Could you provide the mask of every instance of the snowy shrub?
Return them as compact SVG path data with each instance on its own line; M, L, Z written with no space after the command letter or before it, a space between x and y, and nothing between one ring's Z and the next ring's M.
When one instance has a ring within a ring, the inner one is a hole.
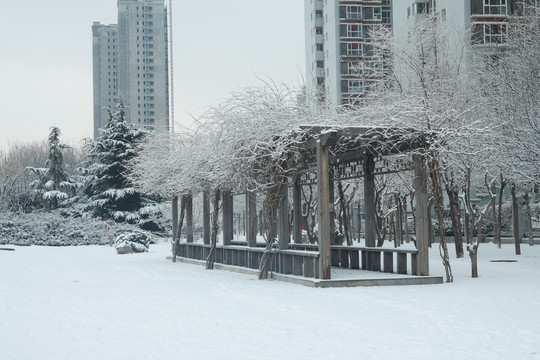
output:
M116 249L119 254L135 253L139 253L148 251L149 245L151 241L151 237L148 233L137 231L123 233L117 236L115 240L114 245Z
M92 245L108 245L112 243L110 234L116 234L120 232L136 231L136 226L124 225L120 226L114 223L110 224L98 219L80 216L76 217L65 216L66 214L65 209L47 212L43 211L26 214L19 214L8 212L4 212L0 213L0 245L7 245L5 244L24 246L36 245L49 246L69 246Z

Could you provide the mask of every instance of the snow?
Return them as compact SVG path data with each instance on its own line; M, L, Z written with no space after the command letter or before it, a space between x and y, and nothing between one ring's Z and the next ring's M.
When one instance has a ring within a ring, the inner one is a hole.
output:
M270 280L260 282L253 276L216 270L209 271L200 266L165 261L170 252L170 242L151 245L148 254L117 255L115 249L107 246L53 247L12 247L16 251L0 251L0 339L2 359L161 359L510 359L540 359L540 247L522 246L522 256L513 255L513 245L504 245L501 250L490 244L479 244L479 279L471 279L469 258L451 259L455 280L453 284L411 286L317 289ZM431 253L431 272L435 275L444 275L436 246ZM490 260L517 260L517 262L490 262Z

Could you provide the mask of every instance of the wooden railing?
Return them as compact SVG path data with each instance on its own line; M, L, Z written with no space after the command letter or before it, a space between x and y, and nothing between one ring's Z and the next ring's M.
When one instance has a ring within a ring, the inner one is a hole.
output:
M382 271L388 273L408 274L417 275L417 250L413 249L353 246L345 246L331 245L331 264L336 267L377 271ZM319 278L319 253L317 244L289 244L290 249L286 250L273 249L271 270L278 273L308 277ZM244 267L252 269L258 269L263 254L265 250L263 247L252 247L237 245L217 245L215 255L215 263ZM178 256L202 261L206 260L210 251L210 246L199 243L189 243L181 242L177 254ZM394 263L394 253L396 258Z
M331 245L331 265L336 267L377 271L392 273L417 275L417 255L418 251L415 249L391 248L377 247L352 246ZM297 250L313 250L318 249L318 245L314 244L290 244L290 247ZM396 271L394 271L394 254L396 254ZM371 260L371 267L368 259L369 257ZM381 265L381 256L382 258L382 268Z
M284 250L272 249L271 271L283 274L288 274L318 278L319 276L319 253L315 251L289 250ZM261 247L252 247L232 245L227 246L221 245L217 245L215 255L215 262L223 264L244 267L252 269L258 269L265 249ZM199 260L206 260L210 251L210 245L206 245L198 243L188 243L180 242L177 256Z

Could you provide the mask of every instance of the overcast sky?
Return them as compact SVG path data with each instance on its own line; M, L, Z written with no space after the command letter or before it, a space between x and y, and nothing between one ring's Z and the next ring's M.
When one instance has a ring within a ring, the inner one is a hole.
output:
M92 92L92 21L98 21L104 24L117 23L117 0L25 0L4 2L0 15L0 32L2 39L0 50L0 147L12 142L46 139L51 126L57 126L62 130L64 141L73 143L83 138L92 136L93 127ZM193 123L189 115L200 116L208 105L216 105L233 90L258 84L257 76L294 85L300 84L304 75L304 47L303 0L233 0L173 1L174 46L175 106L176 121L188 127Z

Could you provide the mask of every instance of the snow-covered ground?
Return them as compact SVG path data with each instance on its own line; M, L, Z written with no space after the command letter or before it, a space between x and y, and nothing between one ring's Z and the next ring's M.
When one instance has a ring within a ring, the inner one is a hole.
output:
M314 289L275 281L258 281L255 277L223 271L207 271L201 266L166 261L170 243L151 245L149 254L117 255L113 248L104 246L60 247L16 247L15 251L0 251L0 359L12 360L27 359L53 360L99 359L400 359L540 359L540 247L522 246L522 256L513 256L513 245L506 245L500 250L491 244L481 244L479 251L479 279L471 279L469 258L451 260L456 280L453 284L391 287ZM442 276L443 270L435 248L431 254L431 272ZM512 263L489 260L519 260Z

